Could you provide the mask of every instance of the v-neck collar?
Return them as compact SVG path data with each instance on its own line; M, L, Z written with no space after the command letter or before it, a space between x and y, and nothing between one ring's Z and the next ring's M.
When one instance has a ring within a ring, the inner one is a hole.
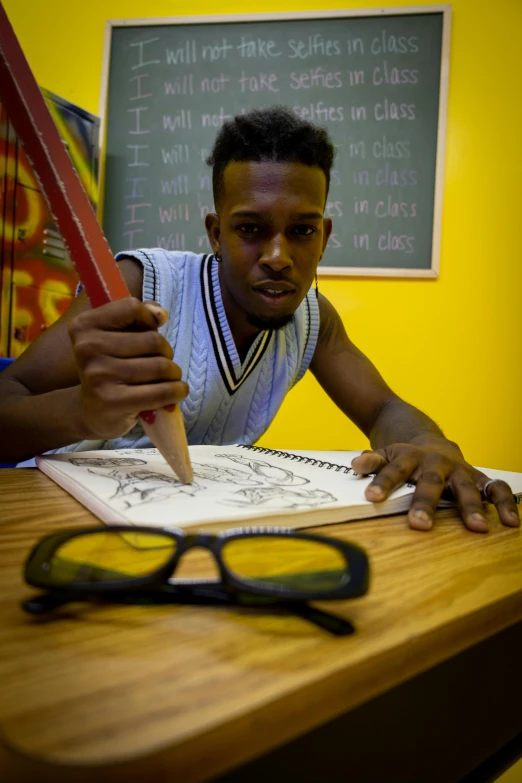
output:
M269 344L273 330L266 330L257 335L242 364L228 323L220 289L218 265L213 256L203 256L201 267L201 280L202 294L206 318L213 345L218 366L225 385L229 394L233 394L244 382L260 361Z

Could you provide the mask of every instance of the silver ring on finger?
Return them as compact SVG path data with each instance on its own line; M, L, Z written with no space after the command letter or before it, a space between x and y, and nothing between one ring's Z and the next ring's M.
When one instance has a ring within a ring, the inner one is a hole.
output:
M492 502L488 496L487 491L490 485L497 482L499 480L497 479L491 479L486 482L482 488L481 492L483 500L490 503Z

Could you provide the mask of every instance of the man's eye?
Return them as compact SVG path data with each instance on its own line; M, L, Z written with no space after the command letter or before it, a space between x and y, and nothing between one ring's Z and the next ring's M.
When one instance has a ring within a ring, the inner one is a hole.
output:
M255 224L243 224L238 227L238 228L240 232L250 234L259 233L261 229L259 225Z
M299 225L294 228L294 231L298 234L302 236L310 236L316 233L317 231L316 227L305 225Z

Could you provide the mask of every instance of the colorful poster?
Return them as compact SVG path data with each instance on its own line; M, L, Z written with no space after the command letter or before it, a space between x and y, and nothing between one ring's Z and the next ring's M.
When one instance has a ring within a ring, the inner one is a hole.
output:
M2 263L0 310L0 355L16 357L46 328L66 310L75 294L78 279L68 254L27 159L19 142L12 121L0 110L0 179L1 233L0 256ZM43 91L54 119L86 191L94 208L97 204L98 146L99 122L97 118L50 93Z

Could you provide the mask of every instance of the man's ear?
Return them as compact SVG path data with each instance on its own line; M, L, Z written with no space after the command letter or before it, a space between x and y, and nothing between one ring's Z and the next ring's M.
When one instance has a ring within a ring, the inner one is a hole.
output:
M208 213L205 217L205 226L208 238L214 254L221 254L220 241L220 227L219 218L216 213Z
M333 224L331 218L324 218L323 239L323 245L321 255L321 259L324 252L329 239L332 232Z

